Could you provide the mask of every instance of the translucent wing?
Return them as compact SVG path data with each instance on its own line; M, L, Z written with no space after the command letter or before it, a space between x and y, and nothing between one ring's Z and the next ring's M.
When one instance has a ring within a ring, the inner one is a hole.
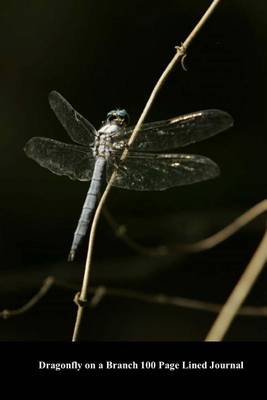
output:
M217 134L233 125L233 120L230 114L221 110L211 109L191 113L167 120L148 123L143 125L135 141L132 146L132 149L138 151L158 151L174 149L180 147L186 146L193 143L206 139ZM127 141L132 132L133 128L132 126L125 131L125 138L120 137L121 141L117 139L116 148L122 148L124 143Z
M49 95L49 103L51 107L55 113L57 117L74 142L87 146L93 143L95 138L96 130L93 125L88 122L85 118L74 109L62 95L55 91L52 91Z
M135 153L128 157L124 164L120 165L113 185L120 188L126 189L143 191L164 190L172 187L191 184L213 178L218 175L220 171L218 165L208 158L200 155L172 154L141 154ZM109 179L114 167L110 160L107 167L107 179Z
M65 175L72 179L84 181L87 181L91 179L92 173L94 166L95 160L90 150L82 147L82 146L66 144L52 139L39 137L33 137L25 144L24 150L28 157L30 157L43 167L58 175Z

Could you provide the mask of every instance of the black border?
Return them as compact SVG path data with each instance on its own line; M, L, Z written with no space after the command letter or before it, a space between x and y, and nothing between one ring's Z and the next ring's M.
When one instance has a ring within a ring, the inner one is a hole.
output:
M0 361L0 371L2 375L17 374L36 374L41 376L50 375L84 375L91 376L111 374L119 375L130 374L150 374L180 376L206 375L211 376L225 375L230 376L242 376L252 373L266 373L267 342L212 342L208 343L192 342L100 342L79 343L43 342L34 343L1 342L0 347L1 356ZM39 369L39 360L48 363L69 363L77 361L83 364L88 363L103 363L105 367L101 370L97 368L88 370L82 368L79 372L75 369L62 369L57 371L49 368ZM199 369L181 368L182 362L202 363L214 361L218 363L238 363L243 360L244 369L213 369L207 368ZM138 365L138 369L106 369L106 361L111 361L115 363L131 363L135 361ZM159 368L159 361L167 363L178 363L180 367L171 371L164 368ZM155 361L156 368L142 369L140 366L142 361Z

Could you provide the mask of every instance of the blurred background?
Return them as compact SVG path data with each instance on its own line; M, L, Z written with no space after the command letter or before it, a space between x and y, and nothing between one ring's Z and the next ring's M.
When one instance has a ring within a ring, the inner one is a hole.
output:
M23 151L24 144L33 136L43 136L69 142L69 138L49 107L47 97L51 90L56 89L82 114L98 128L108 111L116 107L126 108L130 115L132 125L136 122L155 83L175 52L174 47L185 39L209 5L211 1L181 0L135 2L94 0L20 1L1 2L0 23L0 156L1 170L0 243L1 252L0 273L0 309L20 307L37 291L46 275L54 275L58 282L39 303L26 314L0 322L0 341L70 340L77 309L72 300L81 283L87 247L86 239L74 263L67 263L67 256L88 187L87 183L76 182L52 174L26 157ZM158 245L177 242L188 243L204 238L225 226L247 209L265 198L267 193L266 158L267 133L266 128L266 20L267 6L265 1L247 2L233 0L221 4L192 44L185 60L187 73L178 64L166 82L151 110L147 121L166 119L180 114L207 108L218 108L228 111L236 121L234 127L207 141L185 148L181 151L206 155L218 163L221 169L221 176L214 180L160 192L130 192L113 188L108 200L109 210L118 221L126 226L130 235L144 245ZM93 259L92 284L139 291L143 293L159 293L222 304L227 298L262 237L265 226L264 216L213 250L188 256L179 255L157 258L140 255L120 241L103 217L98 228ZM108 296L95 308L89 310L82 326L81 336L83 340L178 340L203 340L216 315L209 312L140 302L136 300ZM225 340L267 340L267 318L243 317L236 318ZM246 302L247 305L267 305L267 273L263 272Z

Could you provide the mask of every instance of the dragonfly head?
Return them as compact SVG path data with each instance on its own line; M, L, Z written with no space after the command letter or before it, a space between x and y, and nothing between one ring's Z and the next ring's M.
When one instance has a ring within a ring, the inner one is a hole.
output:
M121 126L126 125L128 124L129 120L129 116L125 109L117 109L110 111L107 115L107 121L111 122L112 121Z

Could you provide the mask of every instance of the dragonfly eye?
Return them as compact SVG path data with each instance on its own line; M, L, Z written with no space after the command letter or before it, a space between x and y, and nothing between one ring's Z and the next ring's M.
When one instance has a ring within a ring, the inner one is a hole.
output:
M114 110L109 112L107 115L107 119L109 122L114 120L118 120L117 121L120 125L124 124L128 124L129 120L129 116L126 110L122 110L118 109L119 110Z
M122 123L126 124L126 126L129 122L129 116L125 109L121 110L117 110L117 114L116 112L118 118L121 122Z
M108 113L107 116L107 120L110 121L114 120L118 117L115 111L112 111Z
M127 112L125 111L127 110L120 110L118 114L119 114L119 117L123 120L126 125L129 123L129 116Z
M110 115L107 117L108 121L112 121L118 118L117 117L117 116L113 114L114 115Z

